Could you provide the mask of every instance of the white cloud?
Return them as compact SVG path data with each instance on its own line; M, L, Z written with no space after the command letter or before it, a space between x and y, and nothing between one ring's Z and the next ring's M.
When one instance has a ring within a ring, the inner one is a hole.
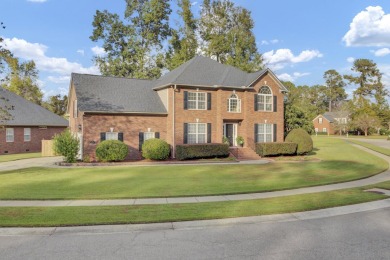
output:
M347 62L352 63L356 60L355 59L354 57L348 57L347 60Z
M288 81L293 82L297 79L301 77L303 77L311 74L309 73L305 73L295 72L291 75L287 73L285 73L278 75L278 78L283 81Z
M95 66L88 67L84 67L80 64L75 62L71 62L64 58L50 57L46 56L46 52L48 47L42 44L38 43L30 43L23 39L14 38L10 39L5 37L4 43L10 51L14 53L15 56L26 60L34 60L37 66L38 70L61 74L64 75L68 75L74 72L84 73L89 74L100 74L99 69Z
M26 0L29 2L38 3L43 3L48 1L46 0Z
M390 54L390 49L388 48L381 48L383 49L379 49L375 51L371 51L373 52L375 56L380 57L385 56L389 54Z
M354 17L352 22L351 22L349 31L344 35L343 40L346 44L346 46L390 46L390 14L385 14L381 6L369 6L363 11L359 13Z
M97 46L93 47L91 49L93 53L97 56L105 56L106 54L105 50L104 49L104 48Z
M70 76L48 76L47 79L49 81L57 84L68 83L70 82Z
M263 56L265 63L266 64L273 69L276 70L284 68L287 64L292 63L297 63L306 62L311 60L315 58L320 58L324 55L317 50L306 50L302 51L299 55L295 56L294 55L290 49L279 49L275 51L273 50L272 50L263 54Z
M86 55L85 54L85 51L82 49L78 49L76 52L80 54L82 56Z
M390 91L390 64L378 64L378 68L382 74L382 82Z
M192 2L191 5L194 6L198 4L198 2L194 1L196 2Z
M275 39L271 40L267 41L269 40L262 40L260 44L261 45L265 45L276 44L280 42L278 39Z

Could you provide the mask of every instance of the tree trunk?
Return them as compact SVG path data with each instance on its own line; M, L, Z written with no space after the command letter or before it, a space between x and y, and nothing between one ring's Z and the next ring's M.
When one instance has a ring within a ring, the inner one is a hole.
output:
M368 129L365 129L364 131L365 133L366 138L368 135Z

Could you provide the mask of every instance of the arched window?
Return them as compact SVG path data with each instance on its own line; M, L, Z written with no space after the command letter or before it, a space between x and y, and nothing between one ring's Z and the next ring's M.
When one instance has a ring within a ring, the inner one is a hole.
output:
M229 98L227 104L227 108L228 112L232 112L239 113L241 112L241 101L238 97L236 93L233 93Z
M259 91L258 95L257 104L257 110L260 111L273 111L273 98L271 89L267 86L262 86Z

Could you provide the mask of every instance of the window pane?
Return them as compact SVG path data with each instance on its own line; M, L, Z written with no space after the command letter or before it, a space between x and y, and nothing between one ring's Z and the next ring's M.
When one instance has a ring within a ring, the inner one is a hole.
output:
M196 124L188 124L188 134L192 134L190 133L195 134L196 132Z
M149 139L155 138L155 133L153 132L144 132L144 141L148 140Z
M30 141L31 139L31 129L29 128L24 128L24 141Z
M198 124L198 133L201 134L205 134L206 132L206 124Z
M12 128L6 128L6 142L14 142L14 129Z
M198 143L206 143L206 134L199 134L198 137Z
M188 134L187 140L188 144L192 144L196 143L196 134Z
M118 140L118 133L116 132L106 132L106 140Z

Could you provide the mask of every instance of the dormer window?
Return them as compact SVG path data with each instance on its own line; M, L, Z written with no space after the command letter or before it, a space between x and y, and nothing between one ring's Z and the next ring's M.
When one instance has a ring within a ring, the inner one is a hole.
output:
M241 101L238 97L237 94L234 93L229 97L227 107L228 112L239 113L241 112Z
M257 101L257 111L273 111L273 97L271 89L267 86L262 86L259 91Z

